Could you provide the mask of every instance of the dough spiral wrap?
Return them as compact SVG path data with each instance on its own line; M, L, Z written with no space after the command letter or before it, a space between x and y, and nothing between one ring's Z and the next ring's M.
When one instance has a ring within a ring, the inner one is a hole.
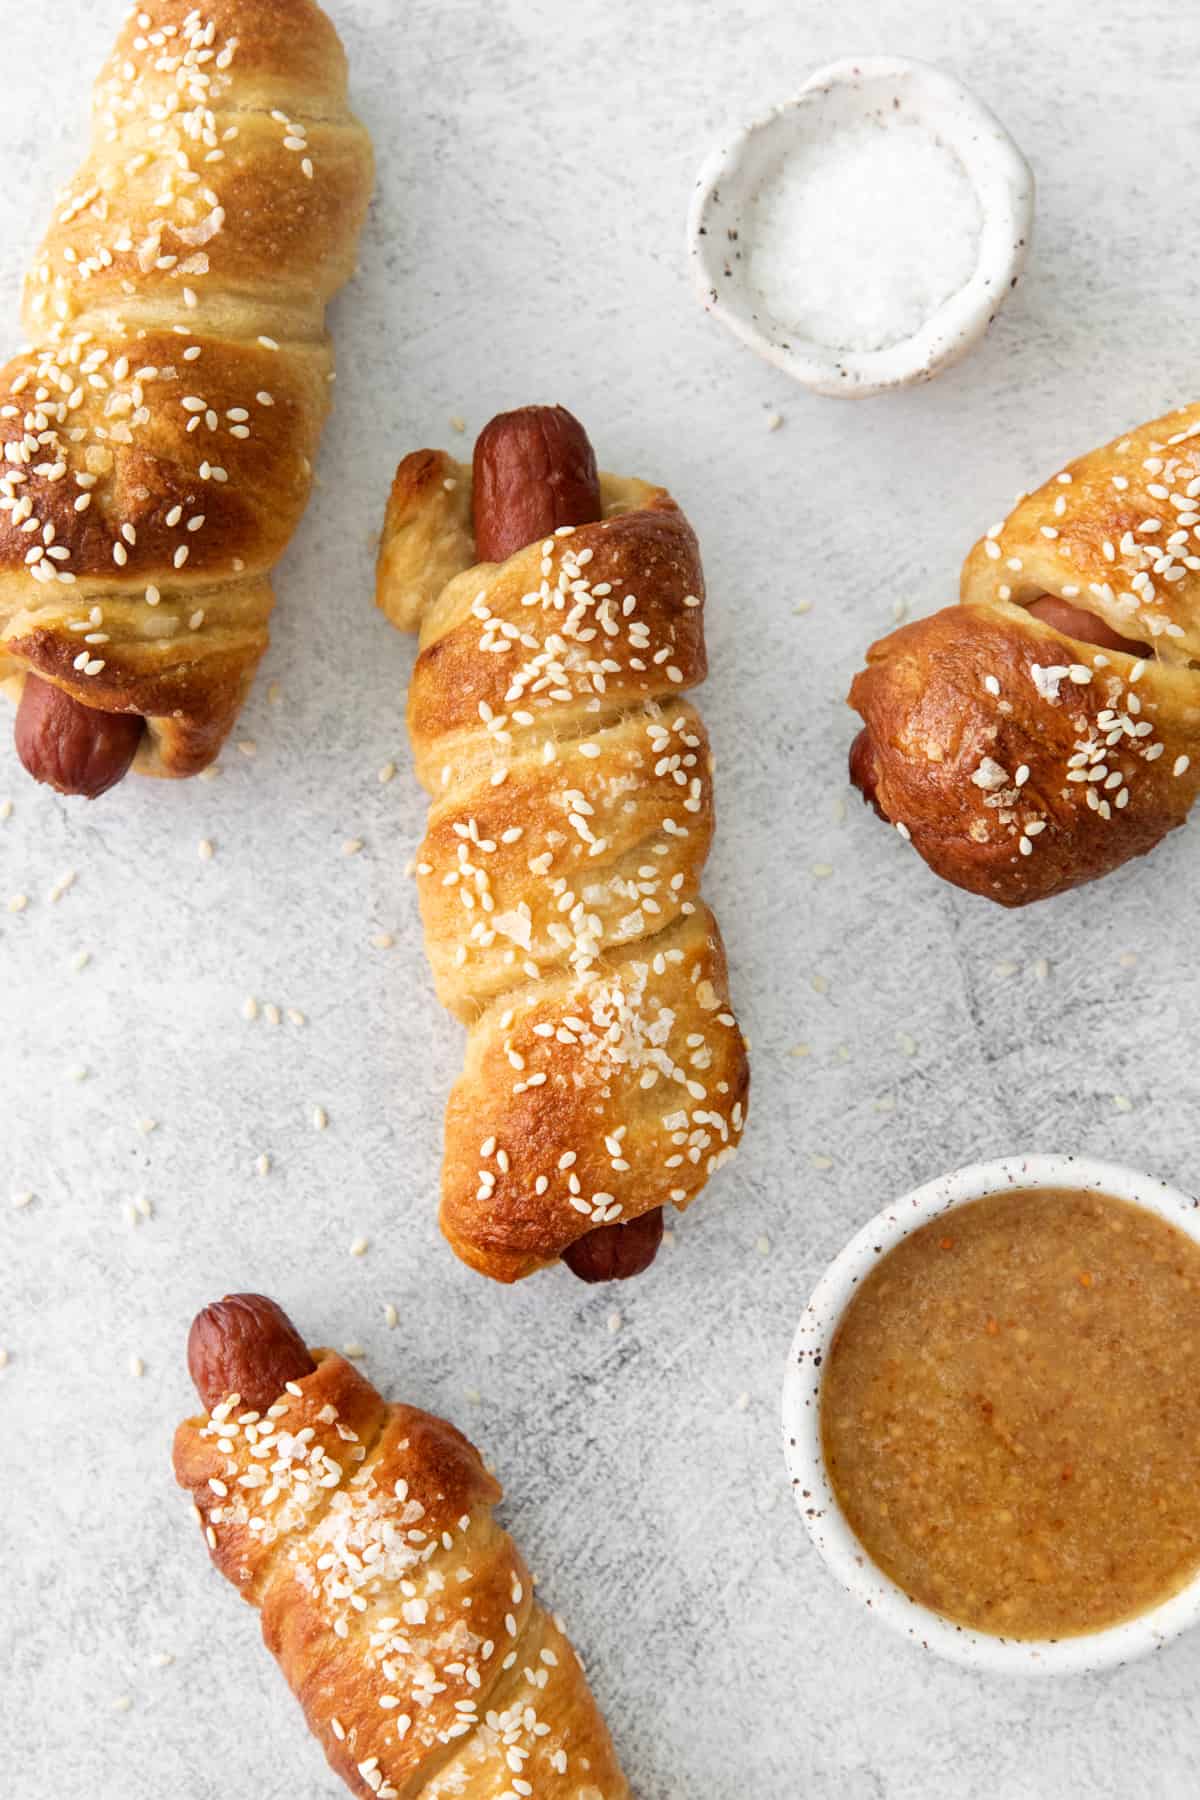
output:
M1066 466L978 542L963 568L960 604L898 630L872 647L849 697L866 724L852 756L852 774L867 796L945 880L1009 906L1025 905L1101 876L1153 848L1187 817L1200 783L1200 406L1157 419Z
M0 679L19 700L27 674L40 677L89 709L146 718L134 766L144 774L187 777L211 763L233 723L267 643L272 571L306 506L333 369L323 310L350 274L373 177L369 137L347 108L345 56L331 23L313 0L148 0L132 8L96 87L91 152L67 190L25 284L24 322L31 345L0 376Z
M725 955L716 922L699 893L713 826L710 755L704 727L684 692L704 679L703 583L695 535L668 493L641 482L601 476L602 518L532 543L501 564L476 564L470 468L437 451L423 451L401 463L391 494L379 565L378 603L396 626L421 633L407 711L417 774L434 799L416 871L428 951L440 1000L469 1027L466 1062L447 1109L441 1222L461 1258L498 1280L515 1281L554 1259L592 1229L692 1200L742 1135L749 1078L745 1044L729 1004Z
M513 1800L532 1791L542 1800L628 1800L629 1792L577 1657L559 1624L537 1603L524 1560L492 1515L502 1491L466 1438L452 1426L412 1407L386 1404L371 1383L336 1352L314 1350L315 1369L260 1410L243 1405L236 1393L179 1426L174 1445L175 1478L190 1493L215 1566L261 1614L263 1636L333 1768L355 1794L380 1800Z

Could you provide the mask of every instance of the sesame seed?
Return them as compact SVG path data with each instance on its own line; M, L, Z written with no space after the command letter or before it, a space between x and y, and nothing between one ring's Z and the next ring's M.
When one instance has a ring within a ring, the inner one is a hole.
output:
M369 1247L369 1240L361 1235L353 1239L349 1247L349 1253L352 1257L359 1258L365 1256Z
M208 839L202 839L198 846L198 852L199 858L203 861L211 861L215 855L215 847L212 841Z

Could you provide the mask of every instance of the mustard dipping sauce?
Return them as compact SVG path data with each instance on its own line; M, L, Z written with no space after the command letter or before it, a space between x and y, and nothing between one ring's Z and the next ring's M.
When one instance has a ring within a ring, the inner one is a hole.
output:
M1182 1588L1200 1568L1200 1244L1154 1213L1106 1195L1068 1190L1005 1191L950 1210L891 1249L864 1280L839 1322L822 1374L820 1421L825 1465L843 1514L873 1561L912 1599L974 1630L1028 1640L1093 1633L1148 1611Z

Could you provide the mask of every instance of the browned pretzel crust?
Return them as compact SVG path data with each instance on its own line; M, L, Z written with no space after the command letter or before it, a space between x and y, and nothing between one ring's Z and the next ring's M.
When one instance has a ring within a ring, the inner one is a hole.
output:
M1200 779L1200 406L1155 421L1065 467L976 545L963 570L961 604L903 628L872 647L849 696L866 727L853 752L856 782L937 873L959 886L1012 907L1048 897L1107 873L1150 849L1188 816ZM1066 602L1098 622L1085 640L1057 630L1028 610L1045 596ZM1113 647L1113 637L1148 647L1144 655Z
M247 1406L236 1391L178 1428L174 1450L175 1477L190 1493L215 1566L261 1612L263 1635L333 1769L362 1800L420 1800L426 1793L485 1800L513 1790L513 1775L544 1800L628 1800L629 1791L575 1652L561 1629L536 1601L528 1569L492 1514L502 1492L471 1444L452 1425L407 1405L387 1405L368 1380L339 1355L317 1348L307 1360L312 1369L258 1408ZM202 1341L220 1374L236 1376L238 1353L246 1358L248 1379L293 1354L294 1328L274 1304L260 1296L236 1296L201 1313ZM232 1344L217 1341L231 1308L241 1323ZM208 1386L208 1365L198 1348L190 1361L200 1387Z
M594 1228L691 1201L741 1138L749 1080L745 1044L731 1009L721 936L699 890L714 825L710 755L704 727L684 692L704 679L703 580L694 532L665 490L601 475L602 518L530 543L500 565L475 563L471 468L428 450L401 463L392 492L379 563L378 602L395 624L421 632L408 712L417 773L434 798L416 876L438 996L469 1028L466 1063L447 1110L441 1217L445 1233L462 1259L499 1280L513 1281L552 1261Z
M191 776L213 760L238 713L268 639L272 573L305 510L333 372L324 307L351 273L372 179L370 141L347 107L345 56L332 25L312 0L148 0L132 9L96 88L92 150L63 197L25 285L24 324L32 346L0 374L0 680L19 701L26 675L39 676L86 709L144 717L147 721L134 766L149 775Z

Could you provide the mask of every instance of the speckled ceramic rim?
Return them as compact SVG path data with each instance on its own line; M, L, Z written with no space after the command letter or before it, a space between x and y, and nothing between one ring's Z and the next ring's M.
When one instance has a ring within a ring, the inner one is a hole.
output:
M807 80L795 99L778 106L715 149L701 170L689 213L689 259L699 296L707 310L770 362L818 393L859 398L928 378L960 358L984 334L1022 270L1032 230L1035 182L1026 160L1000 121L956 79L926 64L903 58L858 58L823 66ZM979 198L983 222L979 256L974 275L912 337L878 351L837 350L796 336L767 312L747 281L747 266L731 248L731 233L742 233L756 189L760 156L769 137L783 136L793 125L797 111L826 106L835 90L839 99L856 93L865 116L899 111L922 120L957 154Z
M840 1511L825 1470L818 1429L820 1370L837 1325L858 1284L882 1256L922 1225L965 1203L1006 1189L1056 1187L1104 1192L1139 1205L1171 1222L1200 1243L1200 1201L1157 1179L1119 1165L1068 1155L1045 1154L1008 1157L963 1168L913 1191L882 1212L855 1236L826 1272L807 1305L793 1341L783 1391L784 1451L796 1501L816 1548L839 1581L874 1614L918 1646L972 1668L1019 1675L1072 1675L1116 1667L1161 1648L1200 1619L1200 1577L1160 1606L1134 1620L1094 1634L1054 1641L1023 1641L970 1632L913 1601L872 1563Z

